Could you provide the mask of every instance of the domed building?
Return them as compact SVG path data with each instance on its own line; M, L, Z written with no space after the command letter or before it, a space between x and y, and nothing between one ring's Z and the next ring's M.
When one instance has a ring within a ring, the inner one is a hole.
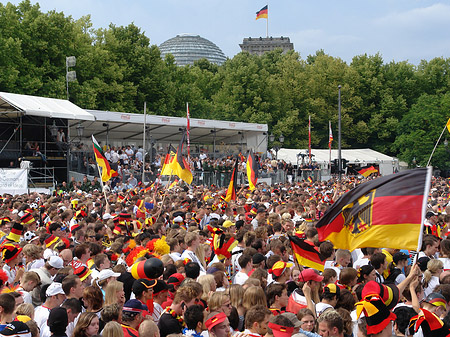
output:
M181 34L162 43L159 47L161 53L161 57L164 59L167 54L172 54L174 57L178 66L193 65L195 61L205 58L210 62L221 66L226 61L226 57L220 48L212 42L198 35Z

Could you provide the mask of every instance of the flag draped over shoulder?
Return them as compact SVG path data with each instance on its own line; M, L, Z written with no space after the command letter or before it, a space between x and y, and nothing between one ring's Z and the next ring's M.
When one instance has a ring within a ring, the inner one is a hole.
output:
M363 247L380 247L415 250L418 246L422 222L424 218L427 198L431 182L431 168L420 168L382 177L362 184L346 193L332 205L316 225L320 241L330 240L336 248L352 250Z
M232 173L230 182L226 195L225 200L226 202L230 202L232 200L236 200L236 196L237 180L238 170L239 160L237 157L236 160Z
M249 188L252 192L256 187L257 181L257 171L258 173L257 165L254 154L252 150L251 149L247 160L246 167L247 175L249 184Z
M192 183L193 177L188 164L184 159L182 155L185 136L185 132L184 131L178 147L174 158L170 164L171 170L172 170L174 175L176 175L181 179L187 183L190 184Z
M110 165L108 161L104 155L103 151L93 135L92 136L93 148L98 166L102 168L101 177L102 181L105 182L109 180L113 177L118 175L116 171L112 169L111 169Z
M368 167L364 168L357 172L367 178L369 176L373 173L377 173L379 171L373 166Z
M320 254L319 249L306 241L305 240L305 236L300 234L300 235L293 236L289 235L289 238L294 255L299 265L308 267L316 269L320 271L324 271L324 264L326 259Z
M268 5L267 5L262 8L262 9L257 12L256 13L256 20L263 18L268 18Z
M170 175L174 174L172 171L170 164L171 164L175 156L176 152L176 150L170 145L163 164L160 175Z

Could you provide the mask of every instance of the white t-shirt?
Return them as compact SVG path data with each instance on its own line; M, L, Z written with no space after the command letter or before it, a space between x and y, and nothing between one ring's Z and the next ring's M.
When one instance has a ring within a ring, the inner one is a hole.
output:
M246 273L240 271L238 272L237 272L234 278L233 283L236 284L243 285L245 282L249 277Z
M325 303L320 302L315 305L316 311L317 316L320 316L323 312L329 308L334 308L329 304L327 304Z
M47 324L48 316L49 318L50 309L41 305L41 306L36 307L35 310L34 320L37 324L40 330L40 337L45 337L50 336L50 332Z

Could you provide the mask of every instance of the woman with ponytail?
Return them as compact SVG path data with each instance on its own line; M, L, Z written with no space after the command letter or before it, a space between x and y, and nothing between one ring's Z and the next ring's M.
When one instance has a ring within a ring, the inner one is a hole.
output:
M386 278L385 283L392 283L396 285L400 284L406 277L404 273L403 274L403 270L408 264L408 260L409 256L406 254L402 252L398 252L393 255L393 260L390 264L389 262L388 268L389 276Z
M358 270L357 277L358 275L357 283L360 284L364 284L370 281L376 281L376 272L373 266L369 264L368 265L364 265L359 268Z
M439 275L442 273L443 269L443 262L437 259L433 259L428 262L427 266L427 270L424 272L423 276L423 280L424 296L426 297L431 293L432 293L435 287L440 284L439 279Z

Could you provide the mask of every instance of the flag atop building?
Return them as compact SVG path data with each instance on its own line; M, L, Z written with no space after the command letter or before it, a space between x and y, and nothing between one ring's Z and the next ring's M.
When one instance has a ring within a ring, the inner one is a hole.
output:
M256 13L256 20L263 18L268 18L268 5L267 5L262 8L262 9L257 12Z
M189 165L183 157L182 152L183 152L183 148L185 136L185 132L183 132L182 137L181 139L174 158L171 163L170 166L174 174L184 181L189 184L191 184L193 179L193 176L190 170Z
M237 184L237 179L239 162L239 158L236 158L236 160L232 173L231 178L225 199L226 202L230 202L232 200L236 200L237 192L236 194Z
M109 180L113 177L118 175L116 171L112 169L102 150L100 146L93 135L92 134L92 139L94 152L97 164L99 168L102 168L101 173L101 178L103 182L105 182Z
M247 176L248 178L249 188L252 192L256 187L258 177L257 172L258 174L258 168L256 160L255 162L255 158L254 154L252 150L250 150L246 165Z
M364 247L382 247L400 249L416 250L420 244L419 237L422 230L422 222L425 217L426 202L431 182L431 167L404 171L399 173L381 177L361 184L343 195L332 205L316 225L320 241L330 240L336 248L352 250Z

